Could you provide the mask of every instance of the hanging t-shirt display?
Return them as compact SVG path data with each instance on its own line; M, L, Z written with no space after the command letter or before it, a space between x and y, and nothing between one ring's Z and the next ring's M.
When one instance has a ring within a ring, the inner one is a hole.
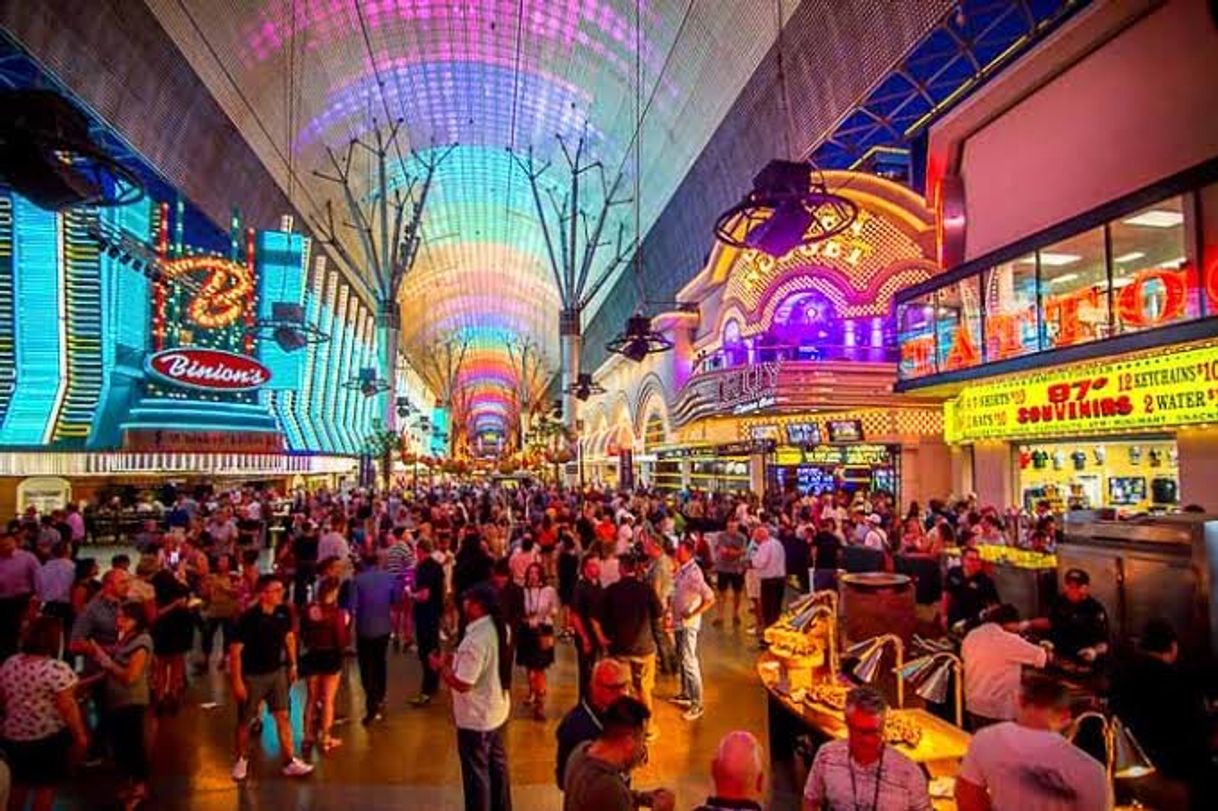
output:
M1103 507L1118 507L1131 513L1169 508L1179 503L1178 450L1170 438L1147 438L1124 440L1078 440L1016 445L1018 457L1010 461L1019 463L1015 473L1018 483L1017 491L1020 503L1033 504L1040 500L1049 501L1053 512L1063 513L1071 509L1093 509ZM1153 469L1153 475L1147 475L1147 467Z

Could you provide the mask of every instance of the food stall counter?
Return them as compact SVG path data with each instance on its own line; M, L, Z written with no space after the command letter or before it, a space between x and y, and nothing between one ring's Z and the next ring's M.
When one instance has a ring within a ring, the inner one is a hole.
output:
M891 709L888 722L917 727L922 733L915 746L905 742L893 743L898 750L923 766L931 779L931 791L934 807L940 811L951 811L956 808L953 798L954 777L972 739L968 733L921 709ZM842 711L826 705L796 699L782 684L780 659L768 653L761 653L756 664L757 673L767 692L770 705L771 756L782 756L784 748L789 749L794 736L791 721L825 740L846 739L847 730ZM774 710L777 705L787 718L777 717Z

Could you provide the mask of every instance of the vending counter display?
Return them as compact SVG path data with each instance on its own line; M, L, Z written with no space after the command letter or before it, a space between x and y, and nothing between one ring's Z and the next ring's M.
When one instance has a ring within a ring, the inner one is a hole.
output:
M1031 511L1039 501L1047 501L1054 512L1064 513L1070 510L1112 508L1125 512L1173 511L1179 503L1179 475L1177 446L1173 438L1159 437L1116 441L1077 440L1065 442L1026 444L1017 446L1019 490L1023 508Z
M797 739L808 738L816 745L848 736L844 716L846 697L850 687L838 674L836 643L836 601L820 602L822 592L798 599L778 621L763 632L770 649L759 656L756 665L757 674L767 692L770 757L777 763L794 757ZM931 779L934 807L942 811L955 808L953 796L954 777L971 741L970 734L922 709L895 708L889 711L884 729L887 742L926 768Z

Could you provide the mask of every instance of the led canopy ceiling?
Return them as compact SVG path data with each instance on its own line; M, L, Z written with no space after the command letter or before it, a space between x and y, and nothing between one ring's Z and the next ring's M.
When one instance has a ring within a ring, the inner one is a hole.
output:
M403 349L412 354L456 334L469 345L458 375L469 428L503 427L511 418L516 381L507 346L510 341L533 339L554 370L557 358L559 299L528 181L512 156L532 151L539 164L551 163L540 184L560 197L571 183L559 151L558 135L571 144L581 138L610 178L624 171L623 188L634 188L636 3L630 0L145 0L301 214L315 216L336 191L311 173L326 164L326 147L343 150L348 142L401 119L400 150L390 182L405 185L429 150L458 145L439 166L424 210L419 251L401 292ZM776 22L773 5L739 1L643 0L638 29L642 122L639 221L647 231L773 42ZM588 182L580 216L593 216L599 205L599 183ZM634 217L623 208L620 215L633 239ZM368 178L365 197L380 187L376 178ZM603 272L609 256L598 259L592 275ZM798 3L785 3L788 16Z

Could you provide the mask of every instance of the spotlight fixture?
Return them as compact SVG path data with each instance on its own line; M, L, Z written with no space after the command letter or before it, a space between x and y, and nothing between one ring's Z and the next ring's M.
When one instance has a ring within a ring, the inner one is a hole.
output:
M246 331L247 336L272 339L285 352L294 352L310 344L321 343L329 340L329 335L323 332L316 326L308 322L305 317L304 309L299 303L278 301L271 304L271 316L254 322Z
M814 178L814 170L810 163L774 159L755 176L752 189L740 202L720 215L715 225L715 235L721 242L739 249L757 250L774 257L781 257L795 248L825 240L842 233L853 224L858 214L858 206L846 197L830 192L823 181Z
M650 317L637 313L629 318L624 332L606 345L607 351L619 354L636 363L640 362L650 354L656 354L671 350L674 343L661 333L652 330Z
M604 387L594 382L591 373L580 373L577 378L576 382L564 389L565 393L571 394L581 401L586 401L594 394L601 394L606 391Z
M364 397L370 397L389 390L389 382L379 378L376 369L370 367L360 368L357 374L341 386L346 389L357 389Z

